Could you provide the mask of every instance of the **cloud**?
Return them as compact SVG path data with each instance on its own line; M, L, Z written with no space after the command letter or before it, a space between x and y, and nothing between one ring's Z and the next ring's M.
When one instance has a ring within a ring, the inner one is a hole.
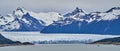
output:
M57 12L64 13L72 10L76 7L82 8L83 9L87 11L103 11L108 9L112 7L119 6L120 6L120 0L0 0L0 6L1 10L0 8L0 14L6 14L11 12L17 8L18 7L24 7L29 10L31 10L37 12L42 12L40 11L44 12L55 11Z

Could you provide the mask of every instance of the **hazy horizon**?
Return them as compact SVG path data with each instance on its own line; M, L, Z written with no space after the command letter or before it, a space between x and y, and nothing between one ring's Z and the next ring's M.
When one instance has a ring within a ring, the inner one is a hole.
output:
M87 12L101 11L105 11L113 7L119 7L120 5L120 0L51 0L53 1L49 0L1 0L0 5L1 10L0 8L0 13L1 15L5 15L11 13L12 13L12 11L16 9L18 7L23 7L30 11L37 12L57 12L63 14L64 14L73 10L77 7L78 7L86 11Z

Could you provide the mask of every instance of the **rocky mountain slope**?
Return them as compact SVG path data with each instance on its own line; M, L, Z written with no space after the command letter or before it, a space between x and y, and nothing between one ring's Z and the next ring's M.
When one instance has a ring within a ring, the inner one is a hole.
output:
M62 17L63 16L59 15L60 14L55 12L41 13L43 12L37 13L30 11L27 10L22 7L18 7L15 11L14 10L12 14L9 14L5 16L0 16L0 31L41 31L42 29L50 24L51 24L55 21L56 21Z
M114 38L107 38L93 42L92 44L111 44L120 45L120 37L116 37Z
M27 10L23 8L18 7L15 11L12 12L12 14L9 14L5 16L0 16L0 31L40 31L42 33L77 33L82 34L80 33L85 34L85 33L88 34L102 34L119 35L120 33L120 26L119 28L120 24L120 7L114 7L104 12L89 12L91 13L86 12L83 10L78 8L78 7L70 13L68 13L64 15L60 15L59 13L54 12L42 13L44 12L37 13L30 11Z
M44 28L41 32L44 33L81 33L86 34L84 33L93 34L110 34L119 35L120 33L120 26L119 28L120 24L120 7L114 7L108 10L109 11L101 12L96 12L86 13L81 9L77 8L73 11L72 12L65 15L64 14L65 19L59 20L48 26Z

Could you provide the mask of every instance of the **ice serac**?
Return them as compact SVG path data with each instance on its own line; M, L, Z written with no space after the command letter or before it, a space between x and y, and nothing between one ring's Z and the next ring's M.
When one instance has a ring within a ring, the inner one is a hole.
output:
M109 11L105 12L93 12L86 14L83 16L74 16L70 17L72 16L69 17L69 16L63 20L56 21L56 22L52 24L47 27L46 27L40 32L45 33L81 33L96 34L104 34L119 35L120 33L120 26L119 28L120 24L119 21L120 23L120 13L119 15L120 10L119 7L114 7L114 10L113 8L109 10L112 10L108 12Z
M54 12L42 13L44 12L37 13L30 11L29 11L22 7L19 7L15 10L14 10L12 14L9 14L5 16L0 16L0 31L40 31L45 27L51 24L55 21L59 20L62 16L58 13Z

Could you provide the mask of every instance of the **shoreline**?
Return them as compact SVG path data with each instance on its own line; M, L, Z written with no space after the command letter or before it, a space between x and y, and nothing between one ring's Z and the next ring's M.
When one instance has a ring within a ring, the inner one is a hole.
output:
M25 44L27 45L23 44L0 44L0 47L9 47L22 46L34 46L47 45L92 45L101 46L99 45L106 46L112 46L110 45L116 46L120 46L119 44L98 44L100 43L94 44L91 43L87 44Z

